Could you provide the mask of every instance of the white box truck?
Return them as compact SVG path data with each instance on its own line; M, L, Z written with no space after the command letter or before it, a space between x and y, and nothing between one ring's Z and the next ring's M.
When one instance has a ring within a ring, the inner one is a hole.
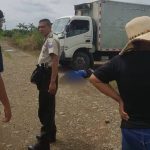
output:
M62 53L60 61L63 65L67 63L72 65L73 69L86 69L93 66L94 60L100 60L102 56L107 56L110 58L115 55L119 53L119 52L124 46L127 41L127 37L125 31L125 24L129 21L135 17L140 16L150 16L150 5L143 4L127 3L119 1L105 0L100 0L89 3L80 4L74 6L75 12L75 16L67 16L59 18L54 21L52 29L55 37L59 38L60 46Z

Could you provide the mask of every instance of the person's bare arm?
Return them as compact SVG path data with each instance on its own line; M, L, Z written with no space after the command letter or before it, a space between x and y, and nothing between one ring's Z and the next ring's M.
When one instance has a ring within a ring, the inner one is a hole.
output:
M56 94L57 87L56 84L56 79L58 75L58 71L59 57L55 54L54 53L50 54L50 55L52 59L52 62L51 67L52 68L51 81L49 87L49 92L54 95Z
M9 101L7 95L4 84L3 80L1 76L1 73L0 76L0 100L2 103L4 107L5 119L4 117L3 121L6 122L10 121L11 117L11 110Z
M128 114L124 111L124 104L122 99L119 94L116 90L112 88L110 84L103 83L102 81L96 78L97 77L92 74L90 78L89 79L90 81L99 91L115 100L117 103L118 101L120 114L122 118L123 119L128 120L129 118Z

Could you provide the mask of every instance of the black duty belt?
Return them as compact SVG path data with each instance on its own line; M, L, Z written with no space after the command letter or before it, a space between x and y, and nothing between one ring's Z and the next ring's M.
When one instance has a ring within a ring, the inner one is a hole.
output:
M38 64L37 66L45 68L51 68L51 65L50 67L48 63L41 63L43 64Z

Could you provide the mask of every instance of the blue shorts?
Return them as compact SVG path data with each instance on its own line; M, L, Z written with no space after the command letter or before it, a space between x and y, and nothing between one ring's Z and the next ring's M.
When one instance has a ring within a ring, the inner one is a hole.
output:
M150 129L122 129L122 150L150 150Z

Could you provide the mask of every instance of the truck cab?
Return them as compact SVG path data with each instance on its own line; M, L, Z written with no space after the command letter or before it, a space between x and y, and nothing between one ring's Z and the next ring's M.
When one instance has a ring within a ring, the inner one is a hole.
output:
M86 69L90 66L91 66L93 62L91 52L94 51L93 46L93 22L91 17L87 16L66 16L68 17L63 17L56 20L55 21L53 24L52 29L55 37L56 35L59 40L60 44L60 46L62 53L60 60L61 65L62 64L69 61L70 63L71 61L71 65L75 70L80 69Z

